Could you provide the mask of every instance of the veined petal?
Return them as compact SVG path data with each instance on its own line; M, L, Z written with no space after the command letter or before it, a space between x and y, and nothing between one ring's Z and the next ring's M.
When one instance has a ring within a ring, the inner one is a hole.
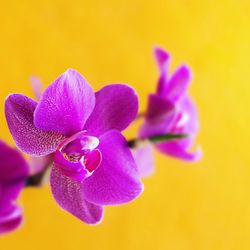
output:
M17 146L24 152L30 155L35 155L40 156L49 154L55 151L58 145L65 137L59 133L53 132L46 132L36 128L33 123L33 116L37 103L31 99L23 95L17 94L12 94L7 97L5 104L5 114L9 129Z
M83 78L76 70L69 69L59 77L47 88L42 96L40 101L35 111L34 118L34 123L37 128L47 131L54 131L65 135L70 136L75 133L80 131L83 127L86 121L93 110L95 103L95 98L94 93L92 89L85 78Z
M101 222L103 215L103 210L102 206L95 205L89 202L85 199L81 182L73 179L65 175L61 169L55 165L54 165L52 169L50 182L51 184L52 193L58 204L64 209L70 213L86 223L91 224L96 224Z
M90 202L101 205L115 205L129 202L139 196L143 190L143 185L140 181L136 164L128 147L127 142L120 132L113 130L106 133L100 137L100 145L98 147L102 154L102 161L98 169L89 177L83 181L83 189L85 198Z
M89 134L97 136L101 135L109 130L114 129L121 131L125 129L135 118L137 114L138 110L138 99L135 90L127 85L123 84L112 84L106 86L96 93L96 104L94 109L91 115L87 121L84 128L88 131Z

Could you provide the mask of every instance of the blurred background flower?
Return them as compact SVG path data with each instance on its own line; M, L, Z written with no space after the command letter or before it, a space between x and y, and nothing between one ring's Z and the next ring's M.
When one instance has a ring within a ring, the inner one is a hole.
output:
M190 152L190 147L194 146L194 142L199 128L199 121L195 105L192 99L188 94L188 87L191 82L191 69L185 65L180 65L173 75L169 75L170 54L165 50L157 47L154 51L156 62L158 64L160 73L156 87L156 93L149 93L147 108L144 114L144 120L142 125L139 130L139 135L142 139L146 137L163 135L169 133L186 135L186 138L171 141L159 142L154 145L159 151L167 155L187 161L195 161L200 160L202 154L201 149L198 149L194 152Z
M197 139L205 153L201 162L190 164L155 153L155 164L157 168L153 177L145 181L145 190L142 196L131 204L120 207L106 207L104 223L96 227L89 227L58 208L48 188L44 187L40 190L28 189L22 192L21 200L25 207L25 226L13 233L0 238L1 249L79 249L83 248L100 249L118 249L203 250L226 250L231 249L248 250L250 246L249 234L250 226L250 160L248 146L250 116L248 111L250 96L249 77L250 39L250 4L248 0L235 1L231 0L211 1L162 0L148 1L137 0L129 1L86 1L74 0L70 2L53 0L35 1L6 1L1 4L1 33L0 48L1 82L0 103L3 110L5 96L11 92L33 94L28 79L32 74L41 77L44 89L61 72L71 66L86 75L96 90L108 83L127 82L138 90L142 111L146 110L147 94L154 92L157 70L152 59L152 48L156 45L166 48L173 56L174 60L170 67L170 73L179 65L184 62L190 66L194 77L189 91L196 103L201 121L201 129ZM6 125L1 131L1 138L7 140L14 145ZM132 139L140 124L125 133ZM0 112L0 119L4 123L4 113Z
M20 193L24 187L26 181L29 174L29 168L28 164L21 154L18 150L10 147L6 144L0 140L0 234L7 233L17 228L21 225L22 221L22 208L17 205L17 200Z

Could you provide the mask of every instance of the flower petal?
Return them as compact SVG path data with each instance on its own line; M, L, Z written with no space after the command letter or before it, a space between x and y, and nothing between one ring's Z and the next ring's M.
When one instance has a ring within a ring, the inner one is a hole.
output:
M89 177L83 181L84 195L89 202L101 205L115 205L129 202L139 196L143 190L143 184L140 182L137 168L129 148L128 148L126 139L117 131L113 130L106 133L100 137L100 145L98 147L102 154L102 161L98 169Z
M36 107L37 103L31 99L23 95L17 94L12 94L7 97L5 104L5 112L6 118L10 131L17 146L24 152L30 155L38 155L36 156L45 155L54 152L60 142L66 138L62 135L54 132L46 132L36 128L33 123L33 114Z
M148 120L146 119L144 123L142 125L139 130L139 137L142 138L147 138L153 136L163 135L167 133L170 133L170 129L174 122L176 118L176 113L173 111L166 114L166 115L153 120Z
M202 150L198 147L195 152L191 152L190 153L188 149L192 147L195 141L196 135L199 129L199 124L196 110L195 106L192 101L187 95L180 101L179 106L180 112L182 116L181 120L175 125L175 131L170 130L170 132L183 133L188 134L189 137L177 141L160 143L156 145L157 149L162 152L174 157L179 158L183 160L190 161L197 161L201 159L202 155Z
M196 135L199 129L199 122L197 113L196 108L191 99L189 96L185 96L179 101L177 106L176 115L177 119L173 122L173 126L170 127L168 132L171 133L179 133L188 134L188 138L183 138L185 139L178 140L178 145L181 147L186 149L191 147L194 143Z
M75 133L80 131L83 127L86 121L93 110L95 103L95 98L94 93L92 89L86 80L75 70L69 69L59 77L47 88L42 96L40 101L35 111L34 118L34 123L36 127L46 131L53 131L69 136Z
M21 154L17 149L12 148L0 140L0 160L1 158L0 165L0 183L4 183L16 181L23 180L28 176L29 170L28 164Z
M22 222L22 211L20 207L15 206L11 206L9 210L4 212L0 212L0 234L7 233L11 231L12 231L18 227L19 227Z
M165 89L167 88L168 80L168 71L170 59L170 55L164 50L160 48L156 47L158 48L155 48L154 53L156 60L160 73L160 75L157 86L157 94L162 95L166 94L165 93Z
M5 183L1 183L0 188L0 213L3 213L3 211L10 210L10 206L11 208L16 202L17 197L18 199L19 194L24 186L25 182L25 181L23 178L22 180Z
M167 115L174 110L175 106L164 97L160 95L154 94L150 94L148 98L148 105L146 115L146 119L149 120L153 121L153 120L157 119L157 120L162 118L163 116Z
M168 66L170 60L170 56L169 53L168 53L164 50L158 47L157 46L154 50L154 53L157 64L159 68L160 72L166 72L168 68L169 64Z
M183 125L182 126L184 127L182 132L194 135L198 132L199 128L199 121L197 112L196 107L192 100L189 96L185 96L179 103L179 109L181 113L188 116L188 121Z
M156 95L163 96L165 97L166 95L166 90L168 86L167 87L168 83L168 80L167 75L164 71L160 76L158 80L156 93L158 94Z
M164 94L168 100L174 102L174 103L180 99L183 95L185 95L189 84L190 84L192 76L191 75L191 70L185 65L181 65L176 71L169 81L164 91L165 92Z
M133 150L133 155L138 168L139 173L141 177L148 177L152 175L154 171L154 164L153 149L152 145L148 143L149 144L144 144L139 146Z
M91 203L86 200L83 193L81 182L72 179L64 174L62 170L58 167L55 164L52 169L50 182L51 184L52 193L58 204L64 209L70 213L86 223L91 224L96 224L101 222L103 215L103 208L100 206Z
M102 134L109 130L114 129L121 131L125 129L135 118L137 114L138 110L138 99L135 90L127 85L123 84L112 84L103 88L96 93L96 104L94 109L91 115L85 124L85 128L89 134L97 136Z
M186 148L182 147L178 142L167 142L163 143L160 143L156 145L157 149L161 152L169 155L176 158L179 158L186 161L196 161L200 160L202 156L202 152L201 148L199 148L194 152L188 152Z

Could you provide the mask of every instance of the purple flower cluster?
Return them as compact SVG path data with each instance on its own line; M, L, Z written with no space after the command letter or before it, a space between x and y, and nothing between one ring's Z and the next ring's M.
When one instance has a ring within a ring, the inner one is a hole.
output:
M138 98L134 89L125 84L111 84L104 87L95 93L86 79L73 69L69 69L59 77L41 94L38 78L33 81L38 102L22 94L12 94L7 97L5 104L5 113L8 126L17 147L33 159L28 163L16 149L11 148L0 141L0 233L7 232L16 228L22 222L22 213L20 207L16 205L16 200L21 190L30 183L37 184L37 175L41 179L44 173L51 165L50 184L53 196L61 207L79 219L89 224L99 224L103 217L103 207L107 205L117 205L127 203L138 197L143 191L141 177L152 173L153 158L151 145L144 142L153 142L152 138L175 134L187 135L186 138L171 140L161 140L153 143L158 150L166 154L189 161L198 160L201 155L200 149L193 153L188 150L193 143L198 129L198 120L194 105L186 92L191 78L190 71L186 66L182 66L169 78L168 73L169 55L161 49L156 49L155 53L160 72L160 76L157 88L157 94L149 94L148 107L144 116L144 122L139 131L139 137L133 141L139 142L132 147L122 134L123 130L127 128L138 116Z

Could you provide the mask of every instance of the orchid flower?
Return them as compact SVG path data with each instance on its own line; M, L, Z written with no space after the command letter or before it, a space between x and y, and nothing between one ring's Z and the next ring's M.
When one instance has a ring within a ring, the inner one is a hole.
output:
M16 201L20 192L24 186L28 175L28 164L22 156L17 150L12 148L7 145L2 141L0 141L0 203L0 234L9 232L17 228L22 222L22 210L16 203Z
M74 70L69 69L55 80L44 92L38 103L22 94L12 94L7 97L5 104L5 112L8 126L17 146L24 152L32 156L44 156L54 153L54 159L50 179L50 183L53 196L61 207L81 220L89 224L98 224L103 218L103 205L116 205L129 202L139 196L143 189L135 162L125 139L121 133L136 117L138 108L138 100L135 91L127 85L121 84L111 84L94 93L87 80Z
M154 52L160 73L160 76L158 82L156 94L150 94L148 100L148 106L145 115L145 120L139 131L139 138L147 138L151 136L159 136L170 133L175 134L187 134L186 138L176 140L154 143L156 149L165 154L187 161L198 161L201 157L202 153L200 148L193 152L190 152L190 148L194 143L195 138L199 128L199 124L196 109L194 104L187 92L188 87L191 81L191 72L188 66L182 64L171 77L168 71L170 58L169 54L161 48L156 48ZM149 149L145 147L143 153L143 149L135 152L135 158L138 159L142 158L142 154L146 157L150 157ZM149 169L149 164L143 168ZM149 162L144 159L144 162Z

